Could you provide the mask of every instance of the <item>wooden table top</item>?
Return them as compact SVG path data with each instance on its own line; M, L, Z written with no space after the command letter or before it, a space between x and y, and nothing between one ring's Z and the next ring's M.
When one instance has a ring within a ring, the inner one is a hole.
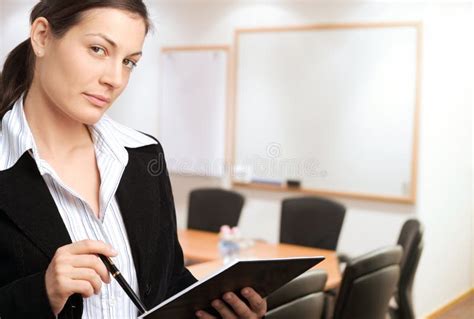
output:
M260 241L255 241L254 245L241 252L240 256L243 258L279 258L292 257L315 256L324 256L326 259L314 268L327 270L328 278L325 289L327 290L335 288L339 286L341 281L341 275L337 256L335 251L314 248L287 244L273 244ZM185 229L178 232L179 239L186 260L192 261L193 265L187 267L193 274L196 278L201 279L221 268L223 264L219 254L218 247L219 238L217 233Z

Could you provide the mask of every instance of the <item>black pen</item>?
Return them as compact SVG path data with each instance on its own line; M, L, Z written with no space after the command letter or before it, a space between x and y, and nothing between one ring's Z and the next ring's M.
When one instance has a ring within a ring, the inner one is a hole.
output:
M145 313L146 309L144 305L136 294L123 277L118 269L110 258L105 256L101 254L98 254L99 257L103 262L108 270L111 274L117 281L122 288L139 310L141 313Z

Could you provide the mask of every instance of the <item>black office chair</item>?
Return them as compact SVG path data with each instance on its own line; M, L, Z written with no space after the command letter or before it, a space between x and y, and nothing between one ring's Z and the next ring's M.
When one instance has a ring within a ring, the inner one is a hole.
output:
M382 319L386 317L388 310L390 300L395 290L400 274L400 268L399 264L402 256L402 246L390 246L392 247L382 248L349 261L343 275L342 283L337 296L332 319Z
M390 308L390 312L391 318L398 319L415 319L415 315L413 307L412 296L412 288L414 279L423 248L422 238L423 236L423 228L420 222L415 219L410 219L405 222L399 235L398 244L403 247L403 255L400 263L401 273L398 288L394 295L396 305Z
M336 250L339 237L346 211L345 207L341 204L328 199L316 197L303 197L299 198L292 198L283 200L282 207L280 229L280 242L285 243L294 244L332 250Z
M323 292L327 279L327 273L323 270L318 269L316 270L309 270L274 292L267 297L267 307L268 311L266 315L266 319L286 319L290 318L307 319L318 319L322 318L325 297Z
M188 228L213 232L219 232L221 225L237 226L244 203L244 197L240 194L232 191L216 188L203 188L194 190L190 194L189 199L188 220L187 224Z

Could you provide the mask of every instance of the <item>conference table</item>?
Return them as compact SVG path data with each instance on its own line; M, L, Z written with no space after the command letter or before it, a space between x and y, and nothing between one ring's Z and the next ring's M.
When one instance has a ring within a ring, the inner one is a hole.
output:
M341 274L338 259L335 251L281 243L276 244L255 240L251 246L243 250L240 255L241 258L281 258L292 257L315 256L324 256L325 260L316 266L315 269L324 269L328 275L328 279L324 290L336 288L340 285L341 279ZM201 279L214 272L223 266L223 262L219 254L218 247L219 237L216 233L187 229L178 230L178 235L185 259L190 265L187 267L196 278Z

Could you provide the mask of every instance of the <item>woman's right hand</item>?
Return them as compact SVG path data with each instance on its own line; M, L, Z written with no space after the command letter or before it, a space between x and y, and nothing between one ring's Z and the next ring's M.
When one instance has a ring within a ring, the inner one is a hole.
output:
M67 245L63 246L57 249L54 256L47 269L45 277L46 289L47 294L52 310L55 315L59 314L63 308L69 296L75 293L79 293L84 297L89 297L100 292L102 281L106 283L110 283L110 276L104 264L96 254L102 254L109 257L117 256L117 252L108 244L102 241L90 240L83 240Z

